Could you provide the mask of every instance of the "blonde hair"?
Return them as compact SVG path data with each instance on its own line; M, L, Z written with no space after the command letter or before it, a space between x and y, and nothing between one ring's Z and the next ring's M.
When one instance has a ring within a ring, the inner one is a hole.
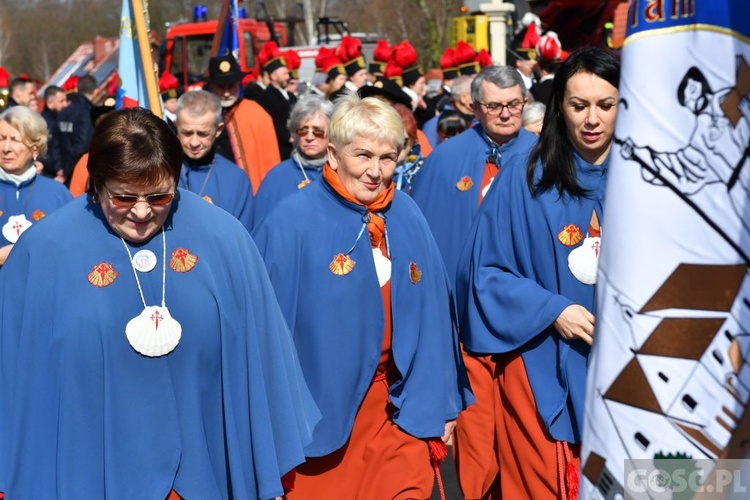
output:
M343 97L337 100L330 124L329 135L329 142L338 150L351 143L356 136L371 139L377 142L390 142L400 154L406 139L406 133L403 122L400 116L391 105L372 97L362 99L354 95Z
M46 155L47 149L48 129L45 121L39 113L25 106L14 106L3 111L0 115L0 121L4 121L13 127L20 133L23 144L40 156Z

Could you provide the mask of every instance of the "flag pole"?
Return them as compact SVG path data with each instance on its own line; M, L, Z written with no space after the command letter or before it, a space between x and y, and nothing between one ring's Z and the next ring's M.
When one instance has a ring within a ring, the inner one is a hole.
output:
M214 37L212 41L211 53L211 57L216 57L219 55L218 53L225 30L227 17L229 13L229 2L232 0L223 0L221 9L220 14L218 20L217 29Z
M151 49L145 19L146 7L142 0L132 0L133 16L135 23L137 37L140 51L147 91L150 109L154 115L162 119L162 112L156 77L156 72L151 55Z

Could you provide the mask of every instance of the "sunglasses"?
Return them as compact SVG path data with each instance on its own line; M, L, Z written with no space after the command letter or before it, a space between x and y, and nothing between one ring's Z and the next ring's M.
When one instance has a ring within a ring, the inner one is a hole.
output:
M153 206L164 206L170 203L176 194L170 192L166 193L156 193L143 196L119 194L112 194L109 189L105 186L108 198L115 207L130 207L142 200Z
M307 136L309 132L313 133L314 137L319 138L325 138L327 135L327 130L317 127L310 127L306 126L304 127L298 128L295 132L299 137L303 137Z

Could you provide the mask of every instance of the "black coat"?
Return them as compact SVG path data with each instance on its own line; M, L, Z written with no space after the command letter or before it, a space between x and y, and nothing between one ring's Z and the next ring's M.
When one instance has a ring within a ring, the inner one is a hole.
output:
M60 133L60 145L62 164L65 177L68 181L77 162L83 154L88 151L91 138L93 134L93 126L90 112L93 104L85 96L76 93L68 97L71 103L58 114L58 129Z
M282 161L288 159L291 155L292 149L291 134L287 125L292 107L296 99L290 92L288 101L279 89L270 84L261 95L257 101L271 117L273 121L278 143L280 155Z
M47 125L48 130L47 149L47 153L38 159L43 165L43 175L54 178L58 170L62 169L62 163L60 141L60 132L58 126L58 112L49 109L45 107L41 114Z

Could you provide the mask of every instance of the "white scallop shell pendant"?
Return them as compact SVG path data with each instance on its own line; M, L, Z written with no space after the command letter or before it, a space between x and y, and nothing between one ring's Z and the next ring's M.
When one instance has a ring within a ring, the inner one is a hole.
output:
M374 248L372 249L375 267L380 287L382 288L391 278L391 270L392 264L390 260L383 255L382 251L378 248Z
M152 357L164 356L174 350L180 340L182 329L178 321L172 318L166 307L148 306L136 317L130 320L126 326L126 335L129 343L136 351L145 356Z
M29 228L33 224L25 217L24 213L20 215L10 216L7 222L2 226L2 235L9 243L14 244L16 243L22 233Z
M599 236L595 237L586 237L583 241L582 245L570 252L568 259L568 265L571 272L580 282L589 285L595 285L597 278L598 263L601 240Z

